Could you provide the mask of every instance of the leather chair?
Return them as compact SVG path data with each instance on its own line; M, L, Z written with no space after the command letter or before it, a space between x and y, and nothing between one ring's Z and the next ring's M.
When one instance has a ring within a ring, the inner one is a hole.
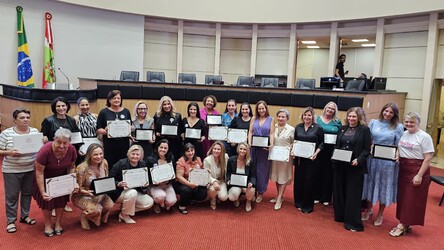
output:
M165 81L165 73L163 72L159 72L147 71L147 81L150 82L159 82L164 83Z
M296 80L296 89L314 89L315 87L315 79L303 79L301 78Z
M222 80L222 76L218 75L205 75L205 84L207 85L212 84L216 84L223 83Z
M196 84L196 74L192 73L179 73L178 79L178 83L179 83Z
M352 81L348 81L345 88L345 91L362 91L364 89L366 82L365 80L350 80Z
M431 176L431 181L432 181L442 186L444 186L444 176ZM441 206L444 199L444 191L443 194L439 203L439 206Z
M121 71L120 78L121 81L139 81L139 72L135 71Z
M237 80L236 86L244 86L253 87L255 86L254 77L248 76L239 76Z
M277 78L265 78L265 77L261 79L261 87L278 87L279 81L279 79Z

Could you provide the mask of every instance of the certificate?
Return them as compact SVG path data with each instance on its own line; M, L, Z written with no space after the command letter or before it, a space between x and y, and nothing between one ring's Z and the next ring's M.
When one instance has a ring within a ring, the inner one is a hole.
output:
M40 133L34 133L36 134L32 134L20 135L12 136L13 148L17 150L22 154L35 153L37 153L43 145L42 139L44 134Z
M135 132L135 139L138 141L146 141L153 140L153 130L151 129L136 129Z
M143 168L138 168L122 170L122 175L123 179L127 184L128 188L132 188L148 186L149 182L147 166Z
M163 182L171 180L176 178L174 168L171 162L166 164L162 164L162 165L155 166L152 168L150 168L151 175L153 184L156 185Z
M336 144L336 140L337 136L336 134L324 134L324 143L327 144Z
M185 131L185 138L198 139L200 140L201 138L201 131L202 133L201 129L186 128Z
M74 190L76 183L76 176L75 172L70 174L64 175L56 177L50 178L45 179L45 184L46 192L50 197L54 198L71 194Z
M238 143L247 142L248 134L248 130L246 129L240 129L232 128L228 128L227 142L232 143Z
M290 147L282 146L273 146L268 156L268 160L272 160L277 161L287 162L289 161L290 151Z
M396 153L397 147L393 146L389 146L385 145L374 144L373 147L373 157L375 158L387 160L395 161L396 157Z
M161 128L161 135L168 135L177 136L178 130L178 126L176 125L162 125Z
M81 144L83 143L83 139L81 135L81 132L71 132L71 144Z
M99 195L110 191L114 191L116 189L116 185L114 177L103 177L105 178L100 178L92 180L90 187L91 190L93 190L94 195Z
M208 170L198 168L200 169L190 169L189 176L189 181L199 186L206 186L210 181L210 174Z
M230 185L233 186L243 187L247 187L247 183L248 177L247 175L235 174L231 174L230 179Z
M93 137L91 138L83 138L83 142L84 144L79 148L79 152L83 154L86 154L87 150L90 145L95 143L101 145L102 145L102 143L97 137Z
M316 147L316 143L308 142L304 141L300 141L296 140L293 145L293 147L292 154L297 157L305 158L309 158L314 154Z
M335 149L334 149L332 158L330 159L334 160L346 162L350 163L352 159L351 160L353 152L351 150Z
M269 146L269 137L267 136L254 136L253 134L252 139L252 146L255 147L260 147L264 148Z
M216 140L225 141L227 138L228 131L227 127L223 126L213 126L209 128L208 137L209 140Z
M207 115L206 118L206 124L209 125L222 125L222 116L220 115Z
M111 121L107 121L108 135L109 138L116 138L129 137L131 134L131 124L130 120L113 120Z

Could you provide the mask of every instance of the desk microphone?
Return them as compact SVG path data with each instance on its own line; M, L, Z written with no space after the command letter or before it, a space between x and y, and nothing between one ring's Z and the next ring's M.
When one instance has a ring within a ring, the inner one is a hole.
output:
M64 76L67 80L68 82L69 85L70 83L70 81L66 74L62 71L60 67L58 67L58 69Z

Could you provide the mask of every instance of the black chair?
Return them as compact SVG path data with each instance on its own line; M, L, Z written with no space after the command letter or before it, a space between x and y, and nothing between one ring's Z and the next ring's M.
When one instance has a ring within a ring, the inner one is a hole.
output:
M159 72L147 71L147 81L150 82L161 82L161 83L165 82L165 73L163 72Z
M179 73L178 79L178 83L195 84L196 84L196 74L192 73Z
M326 104L331 101L337 103L338 97L338 96L320 95L314 95L313 102L313 106L311 107L319 109L323 109Z
M120 78L121 81L139 81L139 72L135 71L121 71Z
M244 86L253 87L255 86L254 77L248 76L239 76L237 80L236 86Z
M291 106L291 93L278 93L270 92L269 95L269 101L267 104L271 105L286 106Z
M442 186L444 186L444 176L431 176L431 181L432 181ZM441 206L444 199L444 191L443 194L439 203L439 206Z
M364 89L366 82L365 80L352 80L346 83L345 91L362 91Z
M296 107L304 107L313 106L313 102L314 96L313 94L298 94L292 93L291 96L291 106Z
M205 83L206 85L213 84L223 84L222 77L221 75L205 75Z
M347 111L349 108L354 107L362 107L363 103L363 97L356 97L342 96L338 96L337 102L338 110L343 111Z
M261 80L261 87L278 87L279 83L279 79L277 78L269 78L263 77Z
M303 79L301 78L296 80L296 89L314 89L315 87L315 79Z

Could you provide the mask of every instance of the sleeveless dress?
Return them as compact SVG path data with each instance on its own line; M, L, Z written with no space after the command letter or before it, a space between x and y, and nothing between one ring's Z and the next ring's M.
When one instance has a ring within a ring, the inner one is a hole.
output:
M268 155L269 151L262 148L253 147L251 151L251 156L253 161L257 163L257 191L260 193L265 193L267 189L269 179L270 167L271 163L268 159ZM272 120L272 116L268 116L262 126L260 126L259 119L255 119L253 126L253 130L252 135L255 136L270 136L270 129Z

